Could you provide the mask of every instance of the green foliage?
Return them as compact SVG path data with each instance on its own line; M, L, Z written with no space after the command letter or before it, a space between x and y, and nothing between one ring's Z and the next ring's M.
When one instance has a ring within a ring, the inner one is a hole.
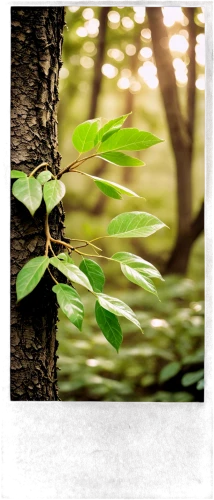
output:
M94 181L97 187L107 196L117 199L121 199L122 195L126 195L130 197L140 197L139 195L129 189L122 186L113 182L108 181L95 176L90 176Z
M101 258L100 249L92 241L78 240L85 244L76 247L51 237L48 221L49 214L60 202L65 194L65 184L58 179L66 172L78 171L78 167L88 159L103 153L108 160L120 165L133 166L139 166L142 162L116 151L120 149L135 150L144 149L162 141L149 132L142 132L137 129L120 129L128 116L127 114L109 121L102 126L100 118L87 121L77 126L72 137L73 144L80 154L76 160L55 177L47 167L48 163L42 163L31 172L30 176L18 171L12 171L11 177L16 179L12 189L14 196L26 206L33 216L43 199L46 207L45 230L46 237L45 254L28 262L18 274L17 279L17 299L20 300L33 291L48 268L49 272L56 284L52 289L56 294L59 305L71 323L81 330L84 313L84 307L74 285L81 286L89 291L96 298L95 313L97 323L109 343L118 351L122 340L122 332L117 316L128 319L133 325L141 330L140 323L132 309L122 300L103 293L105 278L103 270L96 262L87 258L94 255L83 253L80 248L88 245L96 252L94 257ZM108 226L108 236L121 238L130 237L145 237L164 227L166 225L154 216L144 212L125 212L114 218ZM157 291L151 278L161 278L160 274L154 266L141 258L126 252L119 252L111 258L102 256L106 259L119 262L123 274L128 280L151 293L157 295ZM139 198L138 194L114 182L81 172L79 173L91 178L102 192L112 198L121 199L122 195ZM58 283L49 268L49 264L65 276L72 285ZM62 252L57 256L53 251L52 242L66 247L67 253ZM74 262L70 255L71 251L84 257L79 267ZM94 154L81 158L81 154L93 149L97 146ZM36 180L34 176L41 167L47 168L39 173ZM49 251L54 255L49 258Z
M89 120L77 126L74 132L72 137L72 141L74 146L80 154L81 153L86 152L90 150L94 147L94 142L96 134L97 134L99 125L100 119L95 119L93 120Z
M46 206L47 213L49 214L52 210L61 200L64 196L65 194L65 184L58 180L51 180L50 182L46 182L44 185L43 192L44 199Z
M27 174L22 171L14 170L12 170L11 173L11 179L15 179L28 177L27 176Z
M44 184L52 178L52 175L50 171L47 170L42 172L37 176L37 180L43 185Z
M25 177L17 180L13 185L12 192L15 197L27 207L33 217L35 212L41 204L42 198L42 188L40 183L33 177Z
M118 320L115 314L114 314L103 307L102 307L98 301L96 301L95 308L95 315L97 323L100 329L101 330L108 341L116 350L118 352L120 346L122 342L122 333L120 325Z
M94 292L102 292L105 282L105 277L104 273L102 269L97 263L90 259L83 259L83 260L80 265L80 270L87 276L90 283Z
M149 236L166 225L156 217L149 214L145 212L131 212L129 213L124 213L117 216L111 221L108 227L108 234L111 236L116 236L119 238L136 237L145 237Z
M112 151L114 152L108 152L101 154L97 155L106 161L119 166L128 167L140 167L145 165L145 163L138 159L117 151Z
M198 387L199 382L185 387L181 383L182 378L186 373L199 371L203 368L204 356L204 316L203 283L176 276L166 276L164 288L159 280L158 292L161 302L159 302L150 294L137 287L130 288L120 281L118 275L118 297L129 304L136 314L143 328L144 335L139 335L137 326L118 316L123 334L123 341L119 349L119 356L105 340L102 331L98 331L96 319L93 312L94 300L91 295L85 292L83 297L87 327L83 331L80 338L66 319L61 315L58 337L60 341L59 352L59 382L60 398L64 401L163 402L182 402L203 401L203 388ZM115 287L114 272L112 274L110 287ZM72 364L70 360L72 355Z
M38 284L43 276L49 264L49 258L46 256L42 256L40 257L36 257L32 259L26 263L18 274L16 282L17 301L19 301L32 292Z
M71 323L73 323L81 332L84 313L84 308L80 298L76 290L72 287L65 284L59 283L51 289L57 294L57 300L63 312L67 317Z

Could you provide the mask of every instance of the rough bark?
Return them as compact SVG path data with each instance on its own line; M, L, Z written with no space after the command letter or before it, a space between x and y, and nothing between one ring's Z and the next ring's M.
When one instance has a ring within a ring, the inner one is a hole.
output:
M48 162L55 175L59 170L60 157L57 147L57 122L58 82L64 21L64 8L12 7L11 13L11 168L21 170L28 174L43 161ZM47 271L36 289L27 297L17 304L15 285L17 274L26 262L33 257L44 255L45 245L44 218L45 212L43 204L37 211L33 219L25 207L12 196L11 203L11 400L38 400L49 401L58 399L56 381L56 351L57 347L56 334L57 310L54 293L50 291L53 283ZM64 212L61 206L54 209L50 217L50 229L53 237L62 239Z

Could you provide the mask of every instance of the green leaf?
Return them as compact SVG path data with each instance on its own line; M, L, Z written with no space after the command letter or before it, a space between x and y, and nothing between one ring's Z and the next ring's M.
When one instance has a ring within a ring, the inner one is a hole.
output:
M142 331L140 324L131 308L126 304L122 301L116 298L101 293L97 293L97 298L99 303L103 308L116 315L117 316L122 316L126 318L133 323Z
M90 150L94 147L94 142L96 134L97 134L100 121L100 117L99 119L89 120L84 122L76 127L73 134L72 139L73 144L77 151L81 153L86 152Z
M127 118L131 113L127 113L129 114L123 115L115 119L109 121L102 127L100 129L96 135L94 143L95 146L98 142L102 141L102 142L119 130Z
M50 171L47 170L42 172L37 176L37 179L40 183L42 185L44 184L52 178L52 175Z
M52 257L50 260L50 264L54 266L56 268L63 274L72 282L76 283L86 288L91 291L93 291L92 287L87 277L77 266L66 261L62 262L56 257Z
M125 264L121 264L121 270L126 278L133 283L139 286L149 292L154 294L158 297L157 291L153 283L150 278L144 276L134 269Z
M159 377L159 382L162 383L170 379L175 376L179 372L181 368L181 364L178 362L173 362L169 363L165 366L164 366L160 372Z
M105 309L100 305L98 301L96 301L95 308L95 314L96 320L98 325L105 337L108 341L116 350L118 353L123 338L121 328L118 320L116 316L112 313Z
M116 150L141 150L146 149L158 143L163 142L162 140L152 134L148 132L141 131L136 128L126 128L121 130L120 130L110 137L104 142L102 142L98 150L98 153L102 153L111 151Z
M44 184L43 193L43 195L45 202L48 215L52 210L61 200L64 196L65 194L65 187L64 183L58 180L53 180Z
M14 179L23 178L27 177L27 174L22 171L15 170L11 170L11 178Z
M196 389L199 390L203 390L204 388L204 379L200 379L202 380L199 380L196 386Z
M155 232L160 229L166 226L165 224L156 217L148 213L144 212L127 212L119 215L114 218L110 223L108 227L108 234L111 236L115 236L119 238L136 237L147 237Z
M127 265L132 268L138 271L139 273L152 279L154 278L163 280L164 281L160 273L155 267L154 265L138 256L128 252L116 252L111 258L114 260Z
M43 276L48 266L49 262L49 258L46 256L42 256L40 257L36 257L32 259L26 263L18 274L17 277L16 283L17 301L19 301L32 292L38 284Z
M145 165L145 163L138 159L134 157L129 156L123 153L115 151L111 152L107 152L97 155L101 158L109 162L119 166L128 167L140 167Z
M80 269L87 277L93 289L93 291L98 292L102 292L103 290L104 285L105 281L105 276L102 269L97 263L90 259L85 259L81 262L80 267Z
M51 289L57 294L57 300L63 312L72 323L81 331L82 327L82 323L84 315L84 308L79 296L75 289L65 284L59 283Z
M41 204L42 198L42 188L40 183L33 177L24 177L26 178L21 178L16 181L13 185L12 190L13 195L21 202L23 203L30 212L33 217L35 212Z
M68 262L66 263L74 264L74 262L72 258L66 253L61 253L57 255L57 258L61 260Z
M90 175L90 178L92 178L99 189L106 195L113 198L120 199L122 194L132 197L140 197L139 195L127 188L111 181L106 180L95 176Z
M199 381L204 375L204 370L202 369L195 372L191 372L184 374L181 380L182 385L185 387L192 385Z

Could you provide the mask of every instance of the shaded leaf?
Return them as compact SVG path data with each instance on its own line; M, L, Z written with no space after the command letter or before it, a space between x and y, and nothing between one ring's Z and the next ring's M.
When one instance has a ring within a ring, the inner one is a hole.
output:
M35 212L41 204L42 198L42 188L40 183L33 177L24 177L26 178L21 178L16 181L13 185L12 190L13 195L21 202L23 203L30 212L33 217Z
M75 289L65 284L59 283L51 289L57 294L57 300L63 312L72 323L81 331L82 327L82 323L84 315L84 308L79 296Z
M44 184L52 178L52 175L50 171L48 170L46 170L42 172L37 176L37 179L40 183L42 185Z
M132 157L120 152L114 151L112 152L106 152L102 154L97 155L106 161L114 164L119 166L128 167L140 167L145 165L146 164L137 158L133 157Z
M52 265L56 268L70 280L71 282L76 283L86 288L91 291L93 291L92 287L87 277L77 266L66 261L63 262L56 257L52 257L51 259L50 257L50 264Z
M22 171L15 170L11 170L11 178L14 179L23 178L27 177L27 174Z
M94 145L101 141L103 142L104 141L109 137L119 130L127 118L131 113L125 115L123 115L115 119L109 121L102 127L100 129L96 135L94 143Z
M159 138L148 132L138 130L137 128L126 128L121 130L120 130L110 137L104 142L102 142L98 150L98 153L102 153L111 151L116 150L141 150L146 149L158 143L163 142L163 140Z
M64 183L58 180L53 180L44 184L43 193L43 195L45 202L48 215L52 210L61 200L64 196L65 194L65 187Z
M116 252L111 258L114 260L127 265L132 268L137 270L137 271L143 275L151 278L151 279L155 278L160 279L164 281L160 273L155 267L154 265L138 256L128 252Z
M94 147L94 142L96 134L97 134L100 121L100 117L99 119L89 120L84 122L76 127L73 134L72 139L73 144L77 151L81 153L86 152L90 150Z
M97 323L102 332L108 341L116 350L118 352L120 346L123 338L121 328L118 320L116 316L112 313L105 309L100 305L98 301L96 301L95 308L95 315Z
M162 383L170 379L175 376L179 372L181 368L181 364L178 362L173 362L169 363L165 366L164 366L160 372L159 377L159 382Z
M116 298L101 293L97 293L97 298L99 303L103 308L116 315L117 316L123 316L133 323L142 331L140 324L131 308L126 304L122 301Z
M158 230L167 226L156 217L152 215L145 212L127 212L119 215L114 218L110 223L108 227L108 234L111 236L115 236L119 238L134 237L146 237L154 233Z
M199 380L196 386L196 389L199 390L203 390L204 388L204 379L200 379L202 380Z
M90 259L83 259L83 260L80 265L80 269L87 277L93 289L93 291L98 292L102 292L104 285L105 281L105 277L104 273L102 269L97 263Z
M46 256L42 256L40 257L36 257L32 259L26 263L18 274L17 277L16 283L17 301L19 301L32 292L38 284L43 276L48 266L49 262L49 258Z
M191 372L184 374L181 380L182 385L185 387L192 385L199 381L199 380L203 378L204 374L204 370L202 369L195 372Z

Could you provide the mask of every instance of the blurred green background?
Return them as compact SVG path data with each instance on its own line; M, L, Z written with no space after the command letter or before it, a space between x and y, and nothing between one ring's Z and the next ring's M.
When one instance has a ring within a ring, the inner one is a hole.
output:
M127 125L151 132L165 141L137 154L147 165L141 168L125 168L113 166L98 159L89 160L84 166L87 172L125 185L146 199L131 199L115 200L105 197L89 179L77 174L65 174L66 194L64 200L66 236L71 238L90 239L106 234L106 228L110 220L121 212L137 210L152 213L163 221L170 229L165 228L146 239L102 240L103 254L109 256L120 250L129 251L150 261L164 272L165 262L169 259L177 232L177 207L175 159L158 81L151 34L145 7L67 7L66 12L66 22L62 57L63 63L60 73L59 134L59 150L62 156L62 168L76 159L77 155L71 140L74 128L83 121L100 116L109 120L132 111ZM94 301L90 294L79 288L85 309L85 317L81 334L61 313L58 331L59 348L58 353L58 376L59 396L64 401L135 401L180 402L203 401L204 319L204 245L203 230L192 244L186 274L169 273L164 274L165 282L156 282L160 300L127 281L116 265L97 258L106 275L105 292L126 302L135 312L144 331L144 336L128 321L121 321L124 339L118 355L99 330L94 317ZM201 8L194 8L194 19L196 33L195 50L196 54L194 144L192 168L192 209L194 218L200 209L204 193L204 16ZM162 10L164 24L167 29L181 108L185 111L186 95L188 84L188 68L190 61L188 54L188 16L183 8L165 6ZM78 265L81 260L75 256L75 260Z

